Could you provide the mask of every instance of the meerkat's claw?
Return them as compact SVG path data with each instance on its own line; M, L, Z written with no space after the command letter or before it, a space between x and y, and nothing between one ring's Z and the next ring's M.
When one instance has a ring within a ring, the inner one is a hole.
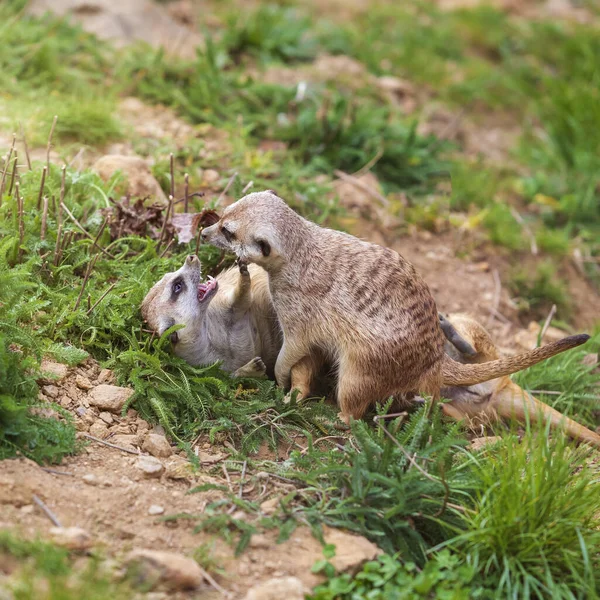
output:
M249 263L239 258L235 261L239 269L240 274L243 275L249 275L248 264Z

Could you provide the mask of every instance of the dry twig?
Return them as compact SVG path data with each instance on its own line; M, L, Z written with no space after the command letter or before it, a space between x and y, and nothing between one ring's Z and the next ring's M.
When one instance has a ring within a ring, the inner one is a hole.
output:
M55 127L58 119L58 115L54 115L53 121L49 135L47 145L47 165L46 165L49 172L50 158L50 153L52 146L52 139Z
M28 146L22 125L19 121L19 128L25 152L28 169L31 171L32 169Z
M553 304L543 326L537 342L537 346L538 348L541 344L544 336L549 327L554 316L556 314L557 308L556 304Z
M36 504L40 507L45 514L56 527L62 527L61 523L56 516L48 507L37 495L33 494L33 499Z
M86 315L90 315L93 311L112 290L116 285L116 283L112 283L106 291L102 295L90 308L86 313Z
M110 258L114 260L114 257L98 244L94 237L84 228L69 210L62 201L59 206L64 210L74 223L78 227L82 233L92 241L93 245L97 247L101 252ZM59 223L59 227L62 225Z
M81 288L74 308L75 312L78 309L85 290L86 285L97 260L99 254L96 254L88 263Z
M124 452L136 455L141 454L137 451L131 450L127 448L117 445L111 443L91 435L84 432L83 436L91 440L109 447L120 450Z
M48 205L48 198L44 196L43 201L43 207L41 227L40 238L42 241L45 240L47 228Z

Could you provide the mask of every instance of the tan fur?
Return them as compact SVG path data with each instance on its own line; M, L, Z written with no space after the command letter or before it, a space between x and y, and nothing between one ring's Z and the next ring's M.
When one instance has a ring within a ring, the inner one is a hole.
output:
M442 396L453 400L441 406L445 414L457 420L467 420L472 424L481 423L486 424L497 421L501 418L518 420L524 422L528 419L532 422L548 420L553 428L563 428L568 435L579 442L586 442L600 449L600 436L537 399L515 383L506 375L474 386L472 388L456 387L442 389ZM475 356L467 358L463 357L452 344L446 343L446 352L457 359L468 362L479 363L495 360L499 357L499 352L485 329L473 318L459 313L447 317L459 334L471 344L476 352Z
M284 341L275 366L276 380L283 387L288 389L297 364L312 356L316 350L338 368L337 399L343 421L360 418L370 405L394 395L416 392L431 394L435 403L443 385L471 385L517 371L585 341L587 336L574 336L519 356L475 365L457 363L444 353L444 336L438 321L437 309L428 287L409 262L393 251L343 233L323 228L300 217L272 192L249 194L226 209L219 222L203 231L203 239L219 247L234 251L241 260L261 265L269 273L269 285L275 310L283 331Z

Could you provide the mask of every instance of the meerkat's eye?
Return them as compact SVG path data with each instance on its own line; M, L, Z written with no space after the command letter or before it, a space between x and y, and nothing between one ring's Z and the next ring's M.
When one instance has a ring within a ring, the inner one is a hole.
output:
M177 295L182 291L183 287L183 281L179 278L173 282L172 287L172 294Z
M225 227L225 226L221 226L221 231L223 235L226 239L228 241L235 239L235 234Z

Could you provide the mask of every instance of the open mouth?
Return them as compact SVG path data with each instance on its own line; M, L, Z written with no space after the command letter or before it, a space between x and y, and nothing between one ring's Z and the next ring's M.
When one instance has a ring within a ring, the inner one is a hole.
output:
M200 283L198 287L197 293L198 301L201 302L209 297L217 290L218 286L217 280L208 275L206 283Z

